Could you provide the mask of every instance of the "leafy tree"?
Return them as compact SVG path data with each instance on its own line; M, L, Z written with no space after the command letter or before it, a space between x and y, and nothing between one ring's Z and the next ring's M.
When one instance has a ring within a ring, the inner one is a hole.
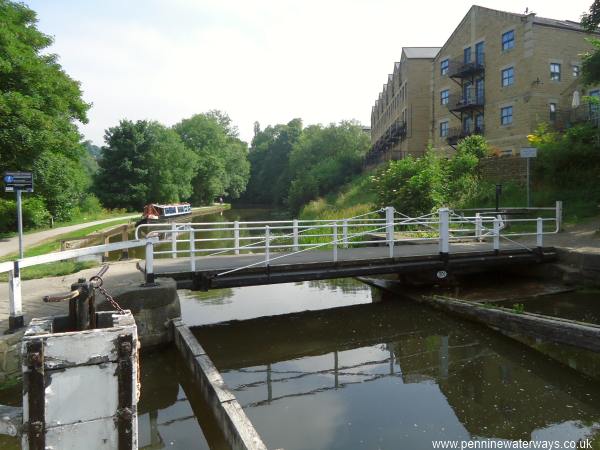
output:
M289 206L294 210L298 210L305 203L319 196L331 192L348 181L361 171L363 158L370 146L369 136L363 132L360 124L352 121L344 121L339 124L331 124L326 127L319 125L313 125L305 128L299 140L294 146L289 159L289 166L290 176L292 180L289 195Z
M32 170L35 161L42 153L49 152L63 155L75 162L82 154L82 149L79 143L80 136L74 121L87 122L86 113L90 105L84 102L79 84L68 76L57 62L57 55L42 53L52 42L52 38L38 31L36 27L36 13L23 4L4 0L0 0L0 90L0 171L17 169Z
M260 131L259 127L255 127L256 134L253 139L249 154L251 168L250 179L244 198L245 202L278 205L286 204L291 181L289 170L289 158L293 147L298 141L302 133L302 119L294 119L287 124L280 124L273 126L269 126L264 130Z
M595 84L600 82L600 40L593 37L587 40L595 47L592 51L585 54L582 61L582 79L585 84ZM581 21L581 25L590 33L598 31L598 26L600 23L600 0L595 0L590 7L589 12L582 15Z
M55 220L63 221L71 218L74 211L84 197L85 191L89 188L90 180L77 161L73 161L64 155L45 150L34 162L34 169L36 174L35 185L36 193L44 198L46 202L46 207Z
M194 152L185 147L175 132L156 122L150 121L136 121L122 120L119 125L108 129L105 135L106 146L102 148L102 156L98 163L100 167L95 179L95 192L104 205L113 208L124 208L137 211L150 202L174 202L189 198L192 193L191 181L197 164L197 158Z
M183 120L174 126L174 130L178 133L186 147L194 152L197 156L198 164L194 178L192 182L193 188L192 200L196 203L211 203L217 196L228 196L232 198L238 198L245 188L247 183L250 171L246 144L237 138L237 128L231 126L231 120L226 114L219 111L211 111L204 114L198 114Z

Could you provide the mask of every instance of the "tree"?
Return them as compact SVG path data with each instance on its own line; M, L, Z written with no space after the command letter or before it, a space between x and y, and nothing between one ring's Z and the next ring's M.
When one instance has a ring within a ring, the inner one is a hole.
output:
M582 79L585 84L595 84L600 82L600 40L593 37L587 40L595 47L591 52L587 52L584 56L582 62ZM588 33L598 32L598 26L600 23L600 0L595 0L593 4L590 7L589 12L582 15L581 24Z
M84 102L79 84L68 76L58 63L58 55L42 53L51 44L53 40L36 29L36 13L24 5L4 0L0 0L0 20L2 24L0 28L0 171L17 169L32 170L36 159L43 153L50 151L75 161L82 155L82 149L79 143L80 137L74 121L87 122L86 113L90 105Z
M194 175L198 159L195 153L185 147L176 132L156 122L150 121L136 121L122 120L119 125L108 129L105 135L106 146L102 148L99 170L95 177L95 192L104 205L113 208L125 208L131 210L139 210L146 204L152 202L175 202L189 198L192 193L191 181Z
M362 131L362 127L358 122L348 121L343 121L338 124L331 124L326 127L319 125L313 125L305 128L299 140L294 146L289 158L289 170L291 181L288 203L291 208L296 211L305 203L317 197L331 192L349 181L361 171L363 158L370 146L370 140L368 135Z
M196 154L198 163L195 176L192 182L193 190L192 198L195 203L212 203L217 196L228 196L236 199L245 189L248 180L250 168L247 158L248 154L246 144L237 138L237 128L231 126L231 120L226 114L219 111L211 111L204 114L197 114L176 124L173 128L178 134L186 147Z
M264 130L257 132L253 139L249 154L250 166L250 179L244 198L245 202L262 204L281 205L287 203L291 180L289 173L289 158L293 147L298 141L302 133L302 119L294 119L288 123L269 126Z

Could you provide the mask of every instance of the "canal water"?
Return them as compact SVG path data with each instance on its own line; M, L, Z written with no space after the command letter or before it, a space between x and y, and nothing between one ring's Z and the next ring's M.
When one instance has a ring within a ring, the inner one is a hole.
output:
M600 443L600 384L567 363L561 363L518 341L396 297L378 292L353 279L345 279L197 292L180 291L183 319L190 325L269 448L302 449L431 449L433 440L582 440L588 438ZM169 352L146 358L140 420L141 445L162 441L165 448L227 448L189 378L189 374L177 356ZM254 220L265 217L265 211L231 211L201 220ZM163 407L147 407L145 402L162 400ZM530 304L527 309L551 308L550 304Z
M183 318L203 345L269 448L302 449L433 449L432 440L511 440L560 441L593 439L596 446L600 445L600 384L568 361L561 363L526 344L491 331L487 328L457 319L390 294L378 292L353 279L336 280L217 290L205 293L180 290ZM139 406L139 447L147 449L227 449L226 444L183 363L173 349L142 357L142 394ZM265 213L230 211L221 216L204 217L202 221L262 218ZM555 298L557 315L578 300L563 293ZM19 391L0 391L0 403L18 403ZM0 437L0 448L18 449L17 441ZM542 312L551 310L551 304L531 304L526 307ZM570 355L573 350L563 347L557 350Z

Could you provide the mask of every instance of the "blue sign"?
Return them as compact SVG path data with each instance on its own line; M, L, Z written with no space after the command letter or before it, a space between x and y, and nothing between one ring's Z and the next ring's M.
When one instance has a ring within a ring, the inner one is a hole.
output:
M12 183L14 181L14 177L10 175L6 175L4 178L4 182L7 183Z

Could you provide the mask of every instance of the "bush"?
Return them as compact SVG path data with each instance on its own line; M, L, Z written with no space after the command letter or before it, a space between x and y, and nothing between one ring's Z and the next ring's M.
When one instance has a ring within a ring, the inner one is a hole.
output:
M99 199L93 194L87 194L82 200L79 207L82 213L97 213L102 211L103 209Z
M24 198L22 207L23 227L25 229L37 228L48 224L50 219L50 215L46 208L42 198L35 196L34 197ZM17 220L16 201L0 199L0 233L8 233L17 231Z
M480 136L470 136L460 142L454 155L450 159L445 158L430 147L422 158L417 159L410 156L404 159L391 162L372 178L372 182L377 195L377 203L379 207L392 206L397 210L412 217L428 213L442 206L461 207L479 195L480 177L477 170L479 159L489 153L489 147L485 139Z

